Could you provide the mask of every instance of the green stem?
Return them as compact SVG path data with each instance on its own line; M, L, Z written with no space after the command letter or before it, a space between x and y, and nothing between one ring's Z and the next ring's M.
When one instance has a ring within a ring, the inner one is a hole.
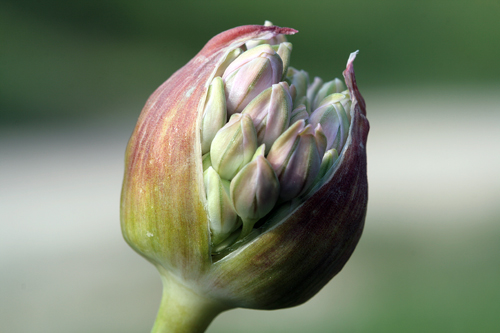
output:
M160 306L154 326L151 333L203 333L215 317L227 308L219 303L204 296L198 294L189 288L183 285L171 277L162 273L163 293Z

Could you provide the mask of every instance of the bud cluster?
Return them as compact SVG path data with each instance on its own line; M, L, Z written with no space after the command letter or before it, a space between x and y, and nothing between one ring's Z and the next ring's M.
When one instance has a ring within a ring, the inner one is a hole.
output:
M209 86L201 123L201 142L203 157L204 183L207 197L207 209L209 217L213 252L217 252L248 235L258 221L280 204L297 198L301 200L325 181L342 151L348 137L351 114L351 98L342 81L338 79L325 83L316 76L311 83L307 72L289 67L292 46L282 34L270 40L250 41L229 53Z

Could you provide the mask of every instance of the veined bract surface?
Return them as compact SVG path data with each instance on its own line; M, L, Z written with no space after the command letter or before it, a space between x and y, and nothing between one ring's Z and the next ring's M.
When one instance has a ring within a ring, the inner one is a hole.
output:
M175 73L151 95L144 107L126 150L125 171L121 200L121 222L123 235L129 245L158 268L164 283L164 294L153 332L202 332L219 312L236 307L274 309L294 306L305 302L321 289L344 265L352 253L362 233L367 206L366 141L369 128L364 100L358 90L354 74L353 63L356 53L350 55L344 74L347 91L339 79L324 84L318 77L310 84L307 73L290 67L291 45L284 36L296 33L294 29L268 25L243 26L226 31L212 38L191 61ZM207 198L207 193L215 193L213 198Z

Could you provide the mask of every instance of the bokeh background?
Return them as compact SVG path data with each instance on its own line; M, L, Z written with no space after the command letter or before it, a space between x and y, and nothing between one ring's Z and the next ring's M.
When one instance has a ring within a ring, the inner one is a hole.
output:
M329 80L341 75L350 51L361 50L355 64L358 84L366 100L371 128L368 145L369 204L365 230L359 245L342 272L308 303L297 308L268 312L237 309L220 315L211 325L208 332L495 332L500 329L500 151L500 1L409 1L385 0L319 1L153 1L107 0L71 1L0 0L0 332L149 332L161 297L161 282L155 269L124 244L119 227L119 201L125 145L148 95L177 69L188 61L215 34L241 24L261 24L267 19L278 25L294 27L301 32L289 38L294 45L292 65Z

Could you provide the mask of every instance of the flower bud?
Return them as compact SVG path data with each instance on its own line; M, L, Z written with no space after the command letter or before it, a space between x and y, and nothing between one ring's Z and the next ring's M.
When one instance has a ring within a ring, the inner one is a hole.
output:
M286 76L290 62L290 60L292 49L292 44L288 42L284 42L279 44L278 47L273 47L282 60L283 64L283 70L282 79Z
M306 95L307 95L307 99L312 108L314 106L313 103L315 99L316 96L323 85L323 81L321 78L317 77L315 77L313 83L308 87Z
M208 154L202 154L202 121L210 85L216 76L221 75L225 85L227 114L241 111L261 92L279 82L283 70L280 57L269 45L258 46L236 56L250 40L270 40L280 35L296 33L294 29L271 26L243 26L222 33L213 38L193 59L158 88L147 101L128 144L125 157L125 172L121 200L121 225L124 238L130 246L158 268L164 284L164 293L153 332L201 332L219 312L234 308L277 309L298 305L308 300L342 269L354 250L362 234L367 204L366 143L369 126L366 116L366 106L356 84L353 66L356 53L350 55L344 75L349 92L351 125L343 128L348 135L336 161L328 168L329 151L320 156L330 135L324 122L306 124L306 120L300 119L291 124L274 142L266 159L264 145L257 149L257 134L250 115L236 113L215 135ZM308 92L312 91L305 72L294 78L296 83L304 84L293 99L295 87L289 88L293 102L305 98L310 106ZM283 182L284 188L299 195L285 202L288 194L282 197L281 181L286 178L292 181ZM232 178L229 191L230 202L238 216L236 222L227 202L227 183ZM312 182L320 176L324 169L328 169L319 182L310 190ZM342 100L325 106L343 106ZM217 204L225 208L217 211ZM294 73L290 66L287 73Z
M320 156L320 152L314 134L310 125L304 126L304 121L302 120L295 123L284 133L279 137L273 145L267 157L271 165L277 174L280 184L280 199L285 202L298 196L310 186L318 174L322 156Z
M309 78L308 73L302 70L298 70L290 66L287 75L287 77L290 81L295 87L296 91L296 96L294 100L294 104L299 99L307 95L307 91L309 83Z
M226 95L227 111L229 115L240 112L244 109L249 102L264 90L279 82L282 76L283 70L283 63L279 55L275 52L271 46L267 44L263 44L246 51L233 61L227 68L222 77L224 81L226 90Z
M310 124L315 127L320 123L326 135L327 135L327 150L333 147L339 151L341 151L347 139L349 128L349 122L347 116L343 107L338 100L335 99L322 105L312 113L309 119Z
M292 124L299 120L303 119L304 120L308 120L309 116L306 106L303 104L299 104L291 113L290 120L290 124Z
M212 167L211 159L210 154L211 153L207 153L203 155L202 158L203 171L205 171L210 167Z
M330 81L323 84L317 93L311 106L313 110L314 110L319 107L319 105L326 96L336 93L339 93L345 89L344 84L337 78L331 81Z
M255 223L271 211L277 201L280 191L280 184L276 175L268 160L264 156L264 145L262 145L254 156L253 160L244 167L234 178L231 182L230 189L231 198L236 211L243 221L243 229L240 238L243 238L250 233Z
M257 148L257 134L253 125L252 119L249 115L236 114L231 117L229 121L222 129L218 131L212 143L210 150L211 161L214 169L223 179L230 180L234 177L239 170L250 161Z
M210 225L212 245L216 246L226 239L239 227L238 220L238 216L235 211L229 196L230 182L221 178L215 170L210 166L204 173L204 183L207 194L207 207Z
M218 131L225 125L227 117L225 97L223 81L220 77L215 77L208 90L205 108L203 113L201 133L202 153L205 154L209 152L212 141Z
M289 92L289 88L287 82L281 82L267 89L260 94L249 103L242 113L248 115L252 118L257 134L258 144L266 144L267 149L266 154L275 140L288 128L292 106L292 101Z

